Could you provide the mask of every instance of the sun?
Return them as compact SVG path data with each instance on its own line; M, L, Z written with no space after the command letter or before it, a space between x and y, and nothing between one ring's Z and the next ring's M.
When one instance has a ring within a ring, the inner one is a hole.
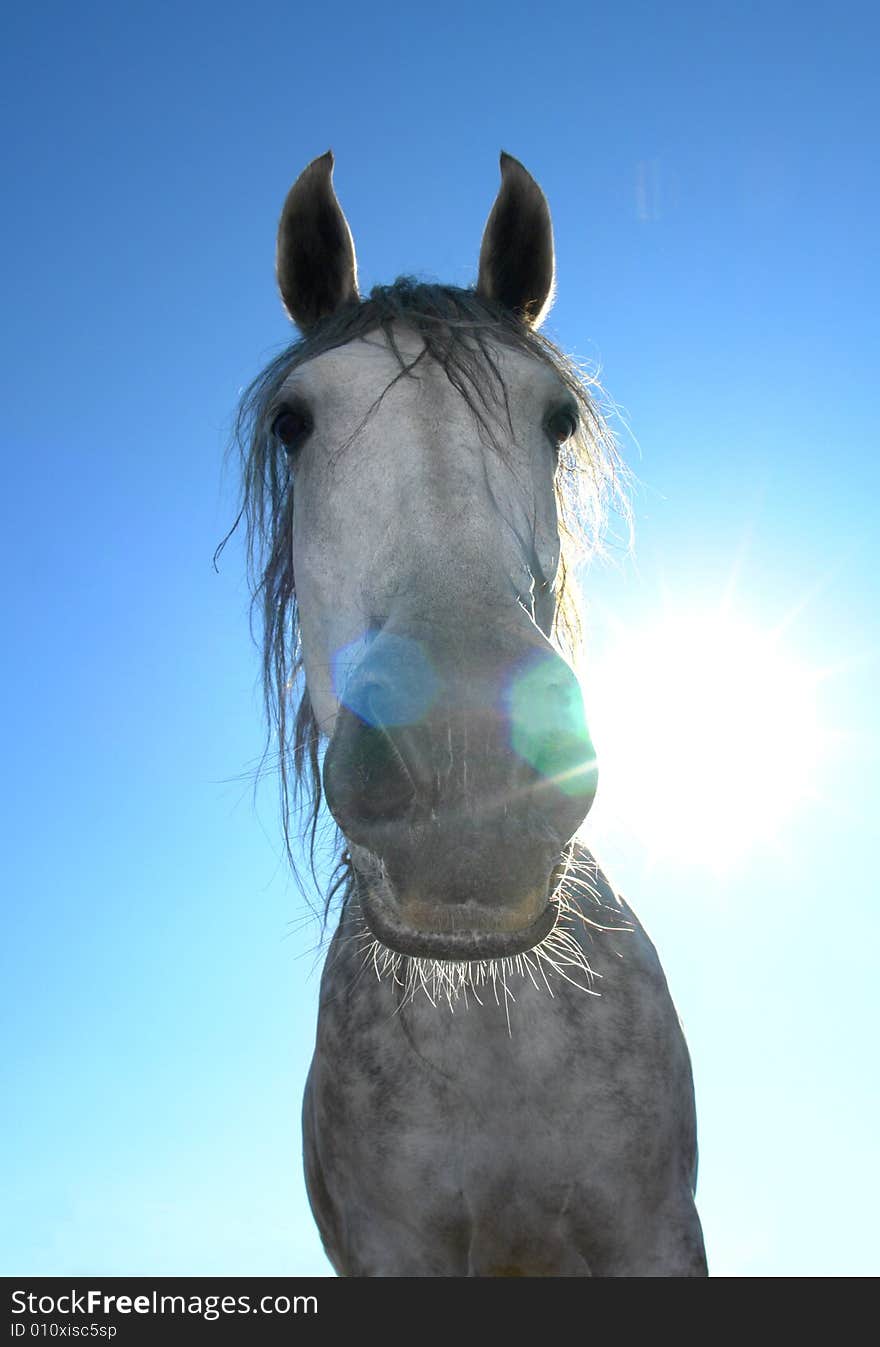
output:
M603 817L640 840L652 859L669 858L726 870L758 846L778 839L787 821L807 799L816 798L823 742L817 700L818 675L784 651L780 631L762 631L726 613L691 612L668 615L644 629L622 632L584 679L588 714L599 761L599 794Z

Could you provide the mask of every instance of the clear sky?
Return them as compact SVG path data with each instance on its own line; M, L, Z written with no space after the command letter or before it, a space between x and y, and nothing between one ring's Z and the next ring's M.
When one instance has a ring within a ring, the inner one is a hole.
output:
M657 942L694 1057L700 1128L700 1205L713 1272L737 1275L876 1274L877 808L878 503L877 6L866 4L699 3L362 5L94 3L17 5L7 16L3 57L3 465L4 795L2 991L3 1273L328 1273L300 1179L299 1103L312 1045L321 938L283 867L272 784L252 795L262 731L240 549L230 547L216 576L211 553L233 517L236 479L221 463L237 393L289 336L273 283L274 227L288 184L311 157L334 148L337 189L356 236L363 288L406 271L469 284L504 147L528 165L548 194L556 227L559 291L547 332L592 363L622 411L621 443L635 474L636 547L586 576L596 738L608 781L593 824L603 857ZM718 770L719 728L741 752L733 779ZM663 743L675 768L657 773Z

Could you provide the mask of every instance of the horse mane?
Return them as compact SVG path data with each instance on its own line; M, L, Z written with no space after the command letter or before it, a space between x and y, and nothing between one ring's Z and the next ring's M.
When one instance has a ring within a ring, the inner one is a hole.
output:
M580 411L580 430L562 449L554 485L562 549L555 589L556 609L551 638L569 659L577 661L581 637L581 604L573 576L576 560L599 550L609 505L614 505L629 526L626 475L613 434L597 398L598 382L546 337L524 324L515 314L471 289L421 282L403 276L390 285L375 287L367 298L344 305L275 357L243 392L235 419L231 447L238 449L241 466L241 505L235 521L215 552L215 563L228 540L244 520L248 576L251 592L251 632L262 653L262 686L268 736L257 776L277 754L283 835L290 868L298 875L292 842L307 839L311 872L315 880L315 848L322 798L320 732L305 683L292 558L292 539L295 474L289 471L284 448L271 433L279 393L290 372L320 354L381 329L401 367L396 379L407 376L416 361L405 362L394 337L395 325L418 333L426 347L417 359L430 358L439 364L497 451L504 452L491 423L501 414L511 423L506 387L491 345L511 347L549 364L575 399ZM348 859L340 852L325 911L348 877ZM294 831L291 820L295 805L303 821Z

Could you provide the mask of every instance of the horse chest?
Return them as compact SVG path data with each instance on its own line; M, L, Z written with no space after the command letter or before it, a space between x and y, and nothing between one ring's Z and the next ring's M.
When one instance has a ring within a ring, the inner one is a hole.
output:
M476 1264L488 1275L586 1274L585 1249L627 1240L626 1228L654 1189L658 1205L686 1200L693 1163L693 1097L686 1047L658 965L654 970L650 945L638 932L628 962L603 947L592 950L593 964L607 970L600 998L557 979L553 993L513 978L507 1008L484 991L482 1005L433 1006L423 998L401 1008L391 985L353 976L345 961L327 960L315 1057L305 1103L306 1165L310 1192L328 1249L343 1247L342 1266L376 1276L384 1258L396 1268L435 1266L450 1275L463 1275Z

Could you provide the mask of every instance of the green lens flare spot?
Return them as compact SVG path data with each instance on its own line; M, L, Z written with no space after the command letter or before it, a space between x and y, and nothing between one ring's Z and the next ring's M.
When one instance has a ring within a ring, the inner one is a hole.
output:
M587 726L582 694L576 680L559 680L555 658L543 658L514 674L508 694L508 709L510 720L510 740L513 751L545 779L566 795L594 794L598 775L594 749Z

